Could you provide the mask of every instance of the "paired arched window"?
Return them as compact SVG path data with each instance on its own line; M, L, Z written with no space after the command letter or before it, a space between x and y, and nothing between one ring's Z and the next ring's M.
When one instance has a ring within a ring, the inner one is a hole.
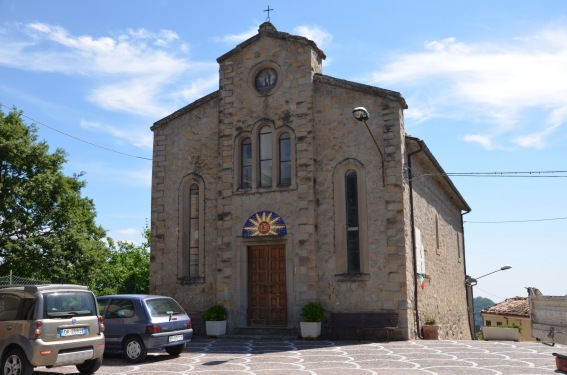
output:
M259 135L259 160L260 182L260 187L272 187L272 132L269 126L265 126L261 128Z
M241 144L241 162L240 160L241 172L240 174L241 178L240 187L244 189L252 188L252 169L253 165L252 160L252 143L250 138L245 138Z
M287 133L282 133L279 137L278 145L279 147L279 182L278 182L280 186L287 186L291 185L291 139L289 133L285 132Z
M204 185L201 178L195 175L189 175L183 180L180 191L180 211L179 234L180 238L179 245L178 278L184 283L191 283L204 281Z
M262 125L255 132L256 136L244 135L237 140L237 153L238 157L234 159L239 163L235 169L238 173L236 177L238 189L245 190L260 188L263 189L267 188L284 187L291 186L294 182L294 154L293 150L294 144L291 131L283 130L275 130L271 125Z

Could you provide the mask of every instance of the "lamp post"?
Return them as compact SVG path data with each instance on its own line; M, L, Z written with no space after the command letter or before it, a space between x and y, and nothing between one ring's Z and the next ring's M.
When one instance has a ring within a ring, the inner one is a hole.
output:
M363 122L365 124L366 128L375 144L381 158L382 170L382 175L383 185L385 188L385 165L384 156L377 142L368 125L366 121L369 119L369 112L363 107L355 107L352 112L353 116L359 121Z
M501 271L507 270L513 267L507 265L503 266L496 270L480 276L476 278L474 278L468 275L465 275L465 284L466 288L467 300L469 316L469 326L471 329L471 334L473 339L476 339L476 327L474 315L475 311L474 310L474 301L472 287L477 285L477 280L481 278L492 274Z
M512 268L511 266L505 265L507 266L503 266L496 270L488 273L484 275L475 278L468 276L470 275L466 275L465 279L465 283L467 283L467 285L474 286L477 284L477 280L481 278L497 272L507 270Z

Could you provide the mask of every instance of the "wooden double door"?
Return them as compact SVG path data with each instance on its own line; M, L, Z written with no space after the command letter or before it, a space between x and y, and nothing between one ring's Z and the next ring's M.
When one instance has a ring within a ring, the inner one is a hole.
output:
M248 246L248 320L250 325L267 326L287 326L287 300L286 277L286 268L285 245L261 245L261 246Z

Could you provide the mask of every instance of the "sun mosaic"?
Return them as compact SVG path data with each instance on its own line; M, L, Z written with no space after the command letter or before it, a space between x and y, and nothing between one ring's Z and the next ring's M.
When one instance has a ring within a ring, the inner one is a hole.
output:
M243 237L270 236L282 236L287 234L286 226L284 220L279 215L274 212L268 211L261 211L251 216L246 222L243 229L242 234Z

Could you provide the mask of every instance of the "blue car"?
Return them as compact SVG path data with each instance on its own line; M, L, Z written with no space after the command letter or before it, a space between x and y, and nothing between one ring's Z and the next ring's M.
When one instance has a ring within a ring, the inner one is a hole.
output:
M148 350L153 349L164 349L169 355L178 356L184 351L186 343L190 341L193 335L192 322L190 318L184 310L174 299L165 296L125 294L117 295L101 296L97 298L100 311L100 315L104 317L105 331L105 352L123 352L128 362L137 363L143 361L146 357Z

